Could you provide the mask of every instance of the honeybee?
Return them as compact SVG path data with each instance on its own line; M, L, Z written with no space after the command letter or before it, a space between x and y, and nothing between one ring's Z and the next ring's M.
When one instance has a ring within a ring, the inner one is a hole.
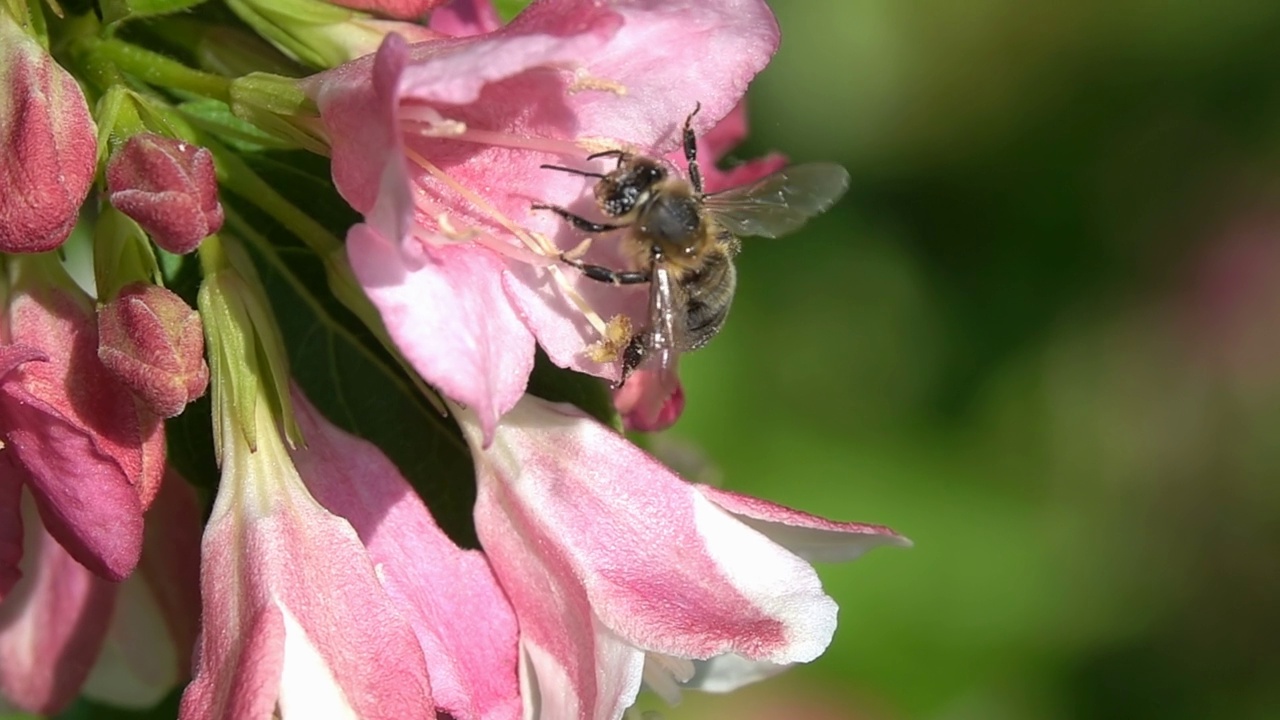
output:
M701 104L684 121L682 141L687 167L687 179L663 160L616 149L589 155L587 161L615 156L617 167L605 174L552 165L540 167L598 179L593 192L599 209L611 222L595 222L556 205L534 204L532 208L554 212L578 230L593 234L625 230L624 241L637 267L621 271L589 263L562 251L558 258L593 280L617 285L650 284L648 326L630 337L622 353L622 382L641 365L655 364L662 373L672 372L680 354L702 348L723 328L736 290L736 270L732 260L740 250L739 236L777 237L798 230L808 219L826 210L845 193L850 179L846 170L837 164L821 162L791 166L750 184L711 194L704 193L692 121Z

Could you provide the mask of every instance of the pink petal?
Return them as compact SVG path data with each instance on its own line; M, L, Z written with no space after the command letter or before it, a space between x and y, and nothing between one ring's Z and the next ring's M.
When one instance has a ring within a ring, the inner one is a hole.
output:
M233 423L224 424L223 438L235 438L224 454L223 475L214 509L205 531L201 577L203 621L195 675L182 700L182 719L238 717L252 709L253 717L267 717L278 704L283 717L345 712L360 718L435 718L425 660L413 631L389 601L359 538L347 522L328 513L311 498L290 462L278 436L270 432L271 417L262 407L258 408L258 449L251 453Z
M393 244L381 239L369 225L356 225L348 235L348 252L355 274L379 310L391 336L413 367L446 395L477 410L488 437L500 416L512 407L524 391L533 362L534 338L508 302L502 287L504 266L492 252L475 246L450 246L439 248L413 266Z
M139 569L142 578L155 601L172 642L178 650L179 670L184 678L190 671L190 651L199 636L200 582L199 564L203 526L202 510L193 487L171 468L166 474L164 483L147 513L143 548Z
M522 516L522 509L501 482L485 482L489 469L477 469L481 476L475 511L477 531L492 565L514 607L519 621L523 671L527 679L525 693L526 717L616 719L633 702L640 686L643 654L600 622L593 612L590 599L569 560L559 550L553 537L545 534L529 517Z
M346 433L329 423L300 393L293 393L298 420L308 445L291 453L299 471L316 500L351 523L365 545L389 600L412 625L427 658L433 693L438 708L457 720L519 718L521 710L517 673L516 618L482 553L458 549L439 528L424 504L390 460L376 446Z
M428 23L431 30L453 37L466 37L491 32L501 27L501 21L495 8L490 0L453 0L432 11Z
M850 522L837 522L753 497L705 485L697 485L697 490L717 505L779 544L807 560L819 562L836 562L853 560L874 547L888 546L911 547L911 541L888 527Z
M43 408L31 404L5 403L4 410L10 421L26 427L8 432L8 446L27 471L31 490L43 521L69 552L91 570L109 579L119 580L131 573L138 560L142 542L142 509L136 493L110 458L104 457L86 434L53 413L40 412Z
M582 612L584 599L601 625L628 643L642 649L685 658L707 658L729 652L779 663L811 660L825 648L835 627L835 605L822 591L812 567L720 510L695 489L617 434L573 409L526 397L505 419L490 450L481 450L476 422L467 412L458 415L477 458L479 493L476 515L477 531L521 621L522 642L533 630L525 618L532 612L552 626ZM554 655L563 666L587 665L581 657L571 660L572 643ZM540 597L557 597L561 608L549 613ZM584 631L577 629L570 636L579 644ZM556 637L554 626L541 631L550 638ZM541 565L542 571L520 570Z
M114 614L103 651L81 693L111 705L135 708L152 708L179 683L190 678L190 656L199 634L200 598L199 574L202 515L193 487L171 469L146 516L145 540L138 571L120 584Z
M0 605L0 693L12 704L28 712L54 713L74 699L98 656L111 617L116 596L115 586L103 580L75 561L44 528L35 513L33 504L26 502L23 510L26 554L23 559L23 577Z

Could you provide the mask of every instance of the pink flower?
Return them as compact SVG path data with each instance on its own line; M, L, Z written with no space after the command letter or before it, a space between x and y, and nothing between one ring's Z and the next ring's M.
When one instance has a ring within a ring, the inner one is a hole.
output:
M878 545L910 543L885 527L829 521L760 500L686 482L609 429L573 409L526 397L504 418L488 448L477 415L460 409L458 416L477 461L478 495L475 516L478 535L519 619L522 662L536 692L526 693L527 711L557 718L616 718L633 701L642 680L666 693L694 673L690 660L715 660L703 685L725 689L817 657L829 643L836 624L836 605L822 590L817 574L804 558L847 561Z
M164 469L164 429L158 418L137 404L131 394L103 365L97 355L98 338L91 300L68 277L52 256L31 256L7 260L14 279L0 323L0 436L18 465L23 483L31 492L47 530L76 561L105 579L118 580L128 575L137 564L143 541L143 514L157 491Z
M390 37L377 54L309 80L308 88L318 103L332 143L334 179L340 192L367 220L348 235L348 252L355 274L381 313L394 342L424 378L454 399L476 410L486 437L525 390L536 338L556 364L616 380L619 367L592 361L585 350L605 332L603 319L623 313L643 322L644 288L620 289L581 279L547 258L582 241L556 217L530 211L533 201L573 206L589 195L590 179L539 168L544 163L581 165L590 151L623 145L662 154L676 147L679 122L700 102L695 128L704 133L737 105L749 81L767 62L777 44L777 28L769 9L759 0L661 1L642 3L541 0L500 30L406 46ZM473 22L455 22L454 30L469 34L487 23L477 16Z
M199 512L191 488L178 476L169 477L148 513L148 521L160 532L149 532L142 554L142 570L123 583L108 582L78 563L46 529L30 496L18 504L23 471L6 456L0 457L0 486L21 512L12 527L23 534L22 578L0 604L0 693L8 702L29 712L55 713L82 692L127 707L150 707L185 677L198 609L194 570L198 561Z
M204 238L218 231L224 222L224 212L218 199L215 169L211 153L205 148L172 138L150 133L142 133L132 136L113 153L107 167L106 177L111 204L138 223L159 246L172 253L185 254L195 249Z
M204 619L194 679L183 697L181 718L266 717L275 712L285 717L436 718L438 708L458 719L517 717L514 617L481 555L456 549L444 536L405 480L376 447L338 431L295 393L298 418L310 446L287 453L263 401L257 404L257 450L252 452L229 411L223 415L223 476L205 536L202 575Z
M333 426L296 391L293 399L308 448L292 454L300 474L317 501L352 524L380 573L379 578L392 604L409 620L428 659L432 688L437 708L457 720L518 718L521 710L517 677L516 618L482 553L458 549L435 523L425 505L389 459L374 446Z
M70 234L94 177L97 151L96 130L81 88L7 12L0 12L0 189L0 251L12 253L42 252L58 247Z

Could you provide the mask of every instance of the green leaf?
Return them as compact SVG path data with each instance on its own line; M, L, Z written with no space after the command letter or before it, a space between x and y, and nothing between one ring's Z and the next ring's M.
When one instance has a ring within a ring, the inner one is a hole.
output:
M205 0L102 0L100 4L103 22L108 24L126 20L151 17L184 11L202 3Z
M525 8L529 5L531 0L495 0L494 5L499 15L504 23L509 22Z
M614 405L608 383L596 377L560 368L554 365L539 347L535 359L535 365L529 381L528 392L543 399L572 404L583 410L601 422L618 430L622 429L621 421Z

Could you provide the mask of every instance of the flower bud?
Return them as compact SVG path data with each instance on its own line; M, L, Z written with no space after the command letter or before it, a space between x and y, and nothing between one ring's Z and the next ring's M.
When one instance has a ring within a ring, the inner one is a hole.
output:
M206 149L183 141L150 133L131 136L112 156L106 171L110 203L138 223L161 248L181 255L194 250L204 238L218 231L224 220L223 210L218 200L215 170L211 153Z
M209 371L204 359L203 330L199 314L172 292L162 287L141 283L134 283L125 287L115 299L100 308L98 315L99 337L98 355L103 364L150 409L162 417L173 417L181 413L185 405L203 394L208 383Z
M96 129L80 86L33 38L29 37L7 13L0 11L0 252L44 252L58 247L69 235L95 175L97 150Z
M406 20L415 20L423 18L434 7L445 4L446 0L330 0L333 4L355 10L370 12L389 17Z

